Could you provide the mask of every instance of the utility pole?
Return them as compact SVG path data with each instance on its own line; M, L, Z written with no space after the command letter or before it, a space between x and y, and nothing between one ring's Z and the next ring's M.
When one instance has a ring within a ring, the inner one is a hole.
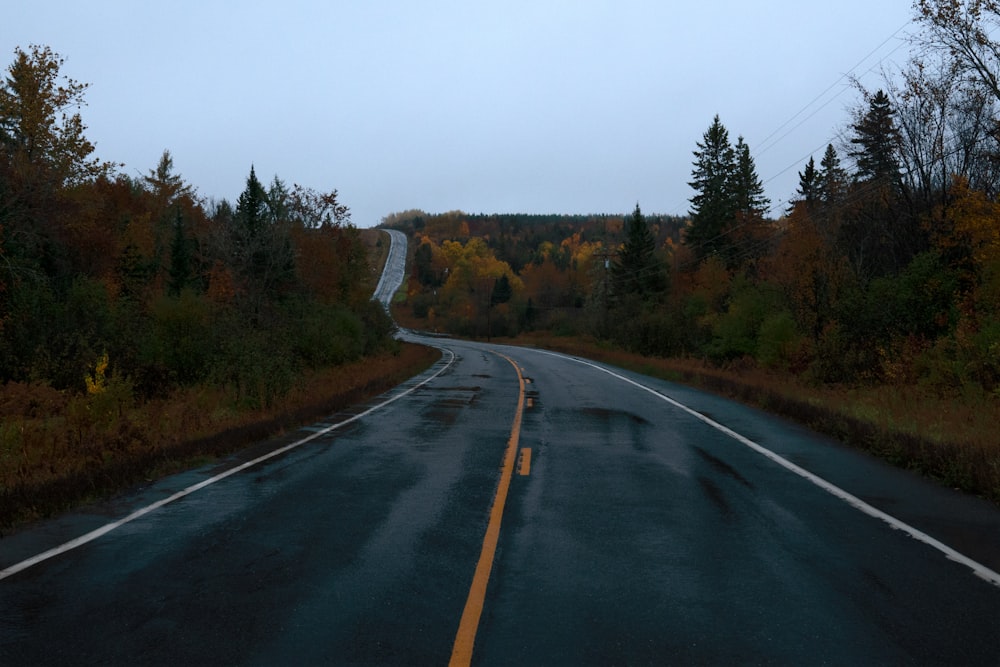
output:
M616 258L619 253L609 250L603 250L592 255L603 260L602 289L603 311L601 329L602 335L607 335L609 326L609 276L611 265L611 258Z

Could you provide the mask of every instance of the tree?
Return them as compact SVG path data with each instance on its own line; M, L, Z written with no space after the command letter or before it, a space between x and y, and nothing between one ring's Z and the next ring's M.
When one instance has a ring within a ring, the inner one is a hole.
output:
M699 260L714 254L725 254L732 241L725 236L732 228L736 208L732 188L733 175L737 167L736 156L728 136L728 132L717 114L701 142L697 143L698 150L694 151L695 160L692 175L693 179L689 184L697 193L692 197L691 221L684 242L690 246Z
M142 178L150 189L161 207L165 209L168 205L175 204L181 198L186 197L190 198L194 196L193 186L184 183L180 175L174 173L173 164L173 159L169 151L165 149L162 154L156 168L150 171L148 175Z
M109 174L114 165L90 157L95 147L84 135L85 126L79 114L70 111L84 106L84 93L88 85L59 75L65 60L48 47L33 45L27 51L16 49L14 62L8 67L6 79L0 89L0 149L7 160L30 181L43 181L52 187L71 184Z
M290 221L291 207L291 194L282 180L276 174L267 192L267 197L268 207L271 223L278 223Z
M173 296L179 296L184 289L191 282L192 262L190 243L184 232L183 219L178 209L174 226L174 235L171 241L168 292Z
M769 210L770 200L765 196L763 186L757 173L754 161L751 155L749 147L745 142L742 136L739 136L735 150L736 163L732 176L731 190L734 200L733 204L737 215L744 221L764 218Z
M502 274L495 282L491 295L490 302L491 307L501 304L509 302L513 295L513 289L507 274Z
M833 145L829 143L820 164L820 171L818 177L819 198L824 207L828 208L841 206L846 195L848 180L848 175L846 171L841 165L840 159Z
M809 212L814 210L820 198L820 174L816 168L814 158L811 156L805 166L803 171L798 172L799 180L799 185L796 194L789 207L789 213L793 210L796 205L800 203L804 205Z
M926 28L926 33L918 38L918 42L926 48L945 52L952 60L960 73L976 79L986 86L995 98L1000 102L1000 45L989 37L1000 24L1000 4L995 0L916 0L914 7L916 11L915 21Z
M350 225L352 220L349 207L341 203L336 189L326 193L307 188L296 184L290 194L288 203L290 215L296 223L306 228L335 227Z
M240 278L248 299L249 309L254 316L259 315L265 299L290 280L294 272L294 259L288 225L274 222L267 194L252 166L245 189L239 196L230 229L231 259L235 274Z
M236 224L245 228L248 234L252 236L262 230L269 221L268 197L261 183L256 176L254 167L251 165L251 170L246 182L246 189L239 195L235 212Z
M757 174L755 164L749 148L741 135L735 148L736 166L732 176L730 188L732 192L735 218L731 236L733 250L727 259L732 268L742 264L750 271L769 249L772 235L764 221L770 206L770 201L764 194L763 186Z
M662 263L656 255L656 241L637 203L632 215L626 220L626 238L612 267L612 280L614 294L620 299L630 295L636 296L643 300L660 296L665 289L665 275Z
M840 225L841 247L848 257L859 279L864 283L876 276L897 272L907 265L918 250L919 221L903 208L904 189L901 178L898 154L900 137L894 121L894 110L886 93L880 89L873 95L865 95L867 104L864 110L858 112L850 142L854 147L850 153L856 162L855 186L852 192L853 205L852 214Z
M894 121L894 111L888 96L882 89L868 98L868 108L852 126L854 135L849 141L858 148L851 151L850 156L856 160L856 180L894 186L898 183L900 172L898 155L900 136Z

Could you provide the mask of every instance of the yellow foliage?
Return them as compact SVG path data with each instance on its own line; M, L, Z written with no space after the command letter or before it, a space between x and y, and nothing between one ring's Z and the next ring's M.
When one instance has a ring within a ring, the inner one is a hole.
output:
M107 387L107 379L106 374L109 363L108 354L105 352L98 360L95 366L94 372L84 377L88 395L97 395L106 391Z
M1000 259L1000 204L988 199L983 192L972 190L967 180L959 177L955 179L951 191L953 201L948 211L954 225L955 234L970 243L974 259L981 264L990 264Z

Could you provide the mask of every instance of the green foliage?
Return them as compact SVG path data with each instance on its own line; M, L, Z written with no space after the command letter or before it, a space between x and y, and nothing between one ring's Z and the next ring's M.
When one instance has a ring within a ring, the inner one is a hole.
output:
M697 192L691 200L691 225L686 234L685 243L692 248L699 259L715 254L724 254L730 242L724 234L734 223L734 216L736 209L732 184L736 166L736 156L729 139L728 131L722 124L717 114L694 153L695 159L690 186Z
M782 310L775 313L768 314L762 322L758 331L757 350L757 359L765 367L787 370L796 360L797 355L803 344L803 336L798 330L794 317L789 310Z
M89 394L74 409L81 424L127 410L134 402L168 394L175 388L213 382L234 388L240 402L254 406L269 405L289 390L301 369L345 363L392 347L392 324L380 306L368 303L372 286L364 246L349 223L349 212L333 191L325 195L296 185L291 192L277 176L266 191L252 169L235 207L222 200L207 212L174 168L170 151L164 151L156 167L142 178L112 177L112 165L95 161L78 112L86 86L60 76L63 60L47 47L19 48L0 90L0 382L43 381L56 389ZM295 266L307 254L310 263Z
M513 289L507 275L503 274L495 282L490 298L490 307L509 302L513 295Z
M712 329L712 339L705 350L710 358L720 362L745 357L758 357L758 337L763 325L773 314L786 311L779 291L767 285L756 286L741 279L733 288L727 309L714 321Z
M172 383L190 385L202 381L207 375L216 344L210 303L202 296L186 289L177 296L160 296L151 305L146 341L142 347L142 364L147 367L163 370Z
M626 238L612 267L612 286L613 292L619 300L626 296L638 296L642 299L661 298L666 288L666 278L663 265L656 253L656 241L637 203L633 213L627 220L625 226Z

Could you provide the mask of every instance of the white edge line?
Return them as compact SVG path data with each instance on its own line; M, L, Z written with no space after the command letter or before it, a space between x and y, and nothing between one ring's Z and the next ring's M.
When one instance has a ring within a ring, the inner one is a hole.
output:
M0 581L44 561L72 550L97 539L114 530L162 507L230 476L285 453L337 429L360 419L392 403L409 394L438 377L454 362L455 353L446 348L437 348L447 352L451 355L446 364L435 373L412 387L386 400L342 421L324 428L306 437L211 477L175 493L168 497L141 508L118 520L100 527L65 543L10 566L0 571Z
M603 372L645 391L700 420L781 466L811 482L815 485L860 511L887 524L892 528L903 532L912 538L925 544L941 552L950 560L961 564L971 569L977 576L994 585L1000 586L1000 574L986 566L968 557L920 530L893 516L882 511L834 484L804 469L774 452L687 406L651 388L596 364L578 358L537 349L533 351L570 360Z

